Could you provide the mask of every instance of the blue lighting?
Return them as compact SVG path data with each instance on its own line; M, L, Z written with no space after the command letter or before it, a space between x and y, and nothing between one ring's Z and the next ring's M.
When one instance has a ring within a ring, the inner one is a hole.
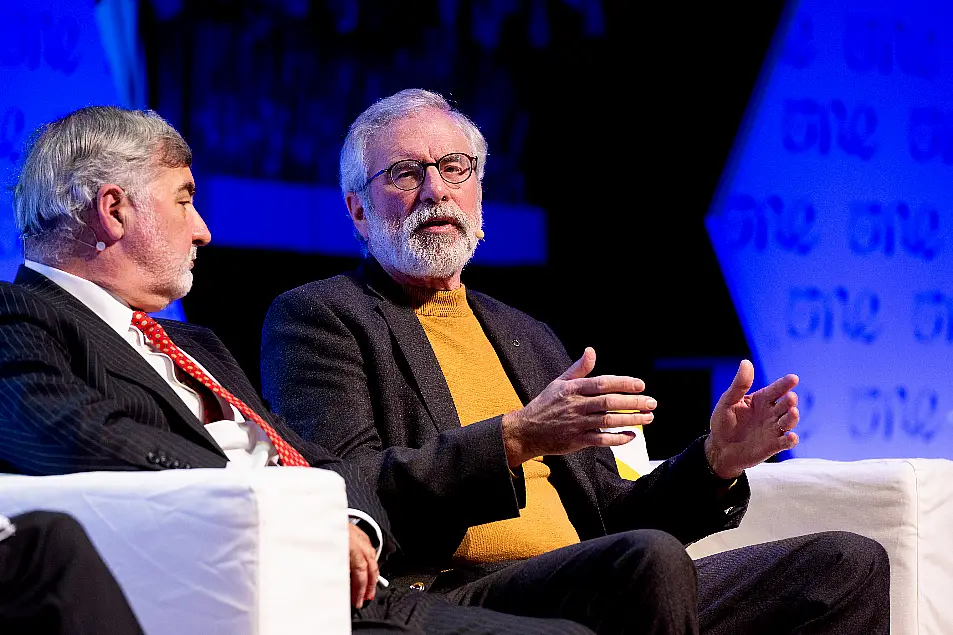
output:
M953 5L926 0L801 1L777 34L776 48L764 66L760 86L705 224L759 367L769 379L794 371L800 376L801 443L793 455L845 460L880 457L953 457L953 243Z

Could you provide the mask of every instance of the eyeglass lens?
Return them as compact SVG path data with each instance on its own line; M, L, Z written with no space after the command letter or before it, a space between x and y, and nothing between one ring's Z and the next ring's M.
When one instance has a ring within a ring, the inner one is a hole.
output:
M470 157L461 153L453 153L440 158L436 164L439 174L447 183L458 184L467 180L472 172L472 163ZM415 160L404 160L396 163L390 169L390 176L395 186L403 190L413 190L420 186L424 180L425 164Z

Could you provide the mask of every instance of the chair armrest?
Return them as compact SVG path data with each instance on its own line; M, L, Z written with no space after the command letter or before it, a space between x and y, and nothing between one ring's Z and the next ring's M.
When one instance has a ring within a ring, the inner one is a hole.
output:
M751 501L740 527L713 535L690 546L689 555L697 558L728 549L820 531L837 530L851 531L875 539L885 547L891 562L891 634L896 635L946 635L953 632L953 605L948 598L949 588L953 587L953 551L948 546L953 531L953 461L942 459L876 459L844 462L816 459L793 459L777 463L760 465L747 471L751 489Z
M253 470L203 469L150 472L97 472L45 477L0 476L0 513L11 515L37 509L67 512L80 521L122 587L146 632L151 635L193 633L207 635L286 635L307 625L310 632L340 635L350 633L347 507L344 480L336 473L321 469L286 468Z

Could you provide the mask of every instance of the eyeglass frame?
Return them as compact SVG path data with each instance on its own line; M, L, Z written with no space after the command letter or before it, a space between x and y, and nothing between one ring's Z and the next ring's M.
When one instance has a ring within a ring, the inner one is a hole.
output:
M459 185L469 180L477 170L478 160L478 156L472 156L462 152L451 152L441 157L435 162L423 162L413 159L401 159L376 173L367 179L361 189L366 190L374 179L387 172L390 181L398 190L405 191L413 191L422 187L428 167L433 166L438 168L438 173L443 181L451 185ZM390 171L399 164L408 161L413 161L421 166L423 176L419 184L413 188L409 189L404 189L396 185L396 183ZM439 169L439 163L448 157L458 155L466 156L471 161L471 166L470 171L466 178L455 183L448 181Z

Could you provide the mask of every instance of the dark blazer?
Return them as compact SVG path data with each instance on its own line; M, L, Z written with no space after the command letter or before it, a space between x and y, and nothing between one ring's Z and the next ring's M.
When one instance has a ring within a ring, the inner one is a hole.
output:
M449 390L425 333L403 293L373 259L367 259L358 271L303 285L277 297L265 318L262 345L263 392L273 409L290 420L301 435L360 465L375 478L395 535L403 550L404 562L394 562L408 570L445 569L469 526L518 516L526 498L521 472L515 480L508 470L501 430L501 416L461 427ZM721 530L737 526L746 508L750 489L744 476L726 497L718 498L700 440L637 481L621 480L612 451L606 448L590 448L564 456L545 456L553 483L581 540L636 528L660 528L689 543ZM468 289L466 297L525 405L571 364L568 353L548 326L485 295Z
M22 266L13 283L0 284L0 472L42 475L98 470L146 470L225 467L228 459L192 412L153 368L111 328L79 300L41 274ZM361 472L313 443L304 440L265 407L244 372L219 339L207 328L168 320L160 320L172 341L195 358L222 384L262 416L315 467L333 470L345 478L349 505L372 516L388 535L388 521L377 497ZM388 539L385 554L393 548Z

